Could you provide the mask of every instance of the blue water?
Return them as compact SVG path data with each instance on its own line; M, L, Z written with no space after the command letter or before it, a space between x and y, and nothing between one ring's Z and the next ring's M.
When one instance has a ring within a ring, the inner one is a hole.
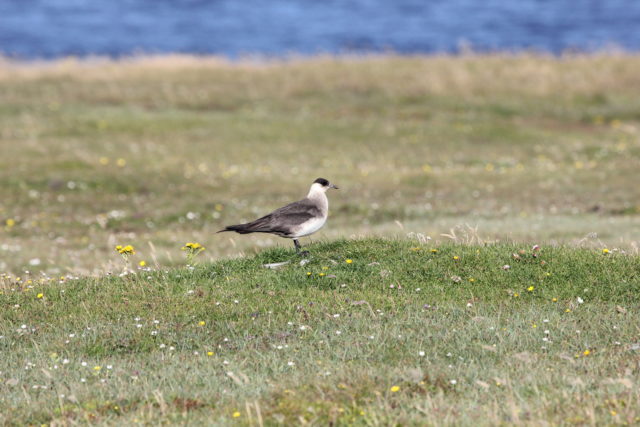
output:
M179 52L201 54L218 54L233 57L249 54L269 55L392 51L406 53L456 52L464 45L476 50L517 50L530 49L558 53L568 50L587 51L615 46L627 50L640 51L640 0L350 0L68 0L0 0L0 53L21 58L49 58L72 55L100 55L119 56L140 53Z

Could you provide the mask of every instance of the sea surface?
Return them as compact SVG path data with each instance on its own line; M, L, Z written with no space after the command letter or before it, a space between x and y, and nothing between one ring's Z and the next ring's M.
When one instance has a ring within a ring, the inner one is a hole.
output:
M479 51L509 51L532 50L559 53L567 51L588 51L613 48L634 51L640 50L640 0L288 0L0 0L0 54L26 59L97 55L119 56L173 52L222 55L234 58L246 55L283 56L295 54L374 52L392 51L402 53L456 52L468 48Z

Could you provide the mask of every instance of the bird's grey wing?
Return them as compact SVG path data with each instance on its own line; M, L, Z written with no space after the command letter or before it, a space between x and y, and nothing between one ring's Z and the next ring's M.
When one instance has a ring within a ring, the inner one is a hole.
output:
M284 234L289 234L293 228L313 218L321 215L321 211L316 204L305 198L305 199L290 204L278 209L267 215L247 224L247 229L253 232L272 232Z

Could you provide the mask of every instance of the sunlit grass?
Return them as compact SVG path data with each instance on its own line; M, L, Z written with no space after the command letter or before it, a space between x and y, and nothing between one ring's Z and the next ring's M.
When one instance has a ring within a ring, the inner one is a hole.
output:
M412 240L344 240L311 245L312 261L302 266L292 249L266 249L256 256L179 269L141 268L120 277L39 279L31 276L0 278L2 310L0 328L0 424L76 423L113 424L176 422L183 423L257 424L260 417L265 424L379 424L532 425L635 424L640 421L638 385L638 306L640 257L612 250L520 245L437 245L417 235ZM262 264L292 260L277 270L263 268Z

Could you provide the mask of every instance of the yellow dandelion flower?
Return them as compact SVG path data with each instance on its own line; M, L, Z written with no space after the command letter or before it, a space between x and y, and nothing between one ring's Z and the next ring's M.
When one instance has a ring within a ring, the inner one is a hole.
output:
M458 259L459 261L460 257L456 255L457 256L453 256L453 260L457 261Z
M191 251L200 250L204 250L204 248L200 243L194 242L189 242L188 244L187 242L183 248L183 250L193 250Z
M310 272L305 273L308 275L306 276L310 276L313 274Z
M589 351L588 349L584 351L583 354L585 356L589 356L591 352L590 353L590 349Z
M236 411L232 414L233 418L237 418L241 416L241 413L238 411Z
M400 389L400 387L396 385L390 388L390 391L394 393L399 391Z
M127 161L123 158L118 158L116 162L116 163L118 167L122 167L126 166Z
M94 366L94 368L92 368L96 371L100 371L101 370L101 366Z
M44 294L42 293L38 293L37 296L38 299L42 299L44 296Z
M475 280L474 278L469 278L468 281L472 283L476 281Z
M519 295L518 293L514 293L513 296L514 297L516 298L520 296Z
M552 302L554 302L554 303L558 301L558 300L555 296L553 299L552 297Z
M207 356L213 356L214 354L214 352L210 351L208 351L207 354Z
M438 250L434 248L435 249L431 249L431 253L437 253L438 251Z
M345 261L347 264L351 264L354 262L350 259L346 259Z
M325 273L319 273L319 276L322 277L326 275Z
M529 286L527 289L528 292L533 292L535 288L534 286Z
M107 165L109 162L109 158L105 157L100 157L99 162L102 165Z
M139 262L139 266L141 267L145 267L146 266L146 262L143 260Z
M15 226L16 222L14 219L10 218L6 220L5 223L8 228L13 228L11 227Z
M602 252L605 256L606 255L610 253L610 250L606 248L604 248L603 250L602 248Z
M206 322L204 321L199 321L198 325L201 326L205 326Z
M568 308L564 311L567 313L571 312L571 309Z
M135 254L135 248L131 245L121 246L123 245L118 245L114 248L119 254L124 255L131 255Z
M537 324L532 324L532 328L537 328Z
M330 268L328 266L324 266L323 265L322 270L327 270Z

